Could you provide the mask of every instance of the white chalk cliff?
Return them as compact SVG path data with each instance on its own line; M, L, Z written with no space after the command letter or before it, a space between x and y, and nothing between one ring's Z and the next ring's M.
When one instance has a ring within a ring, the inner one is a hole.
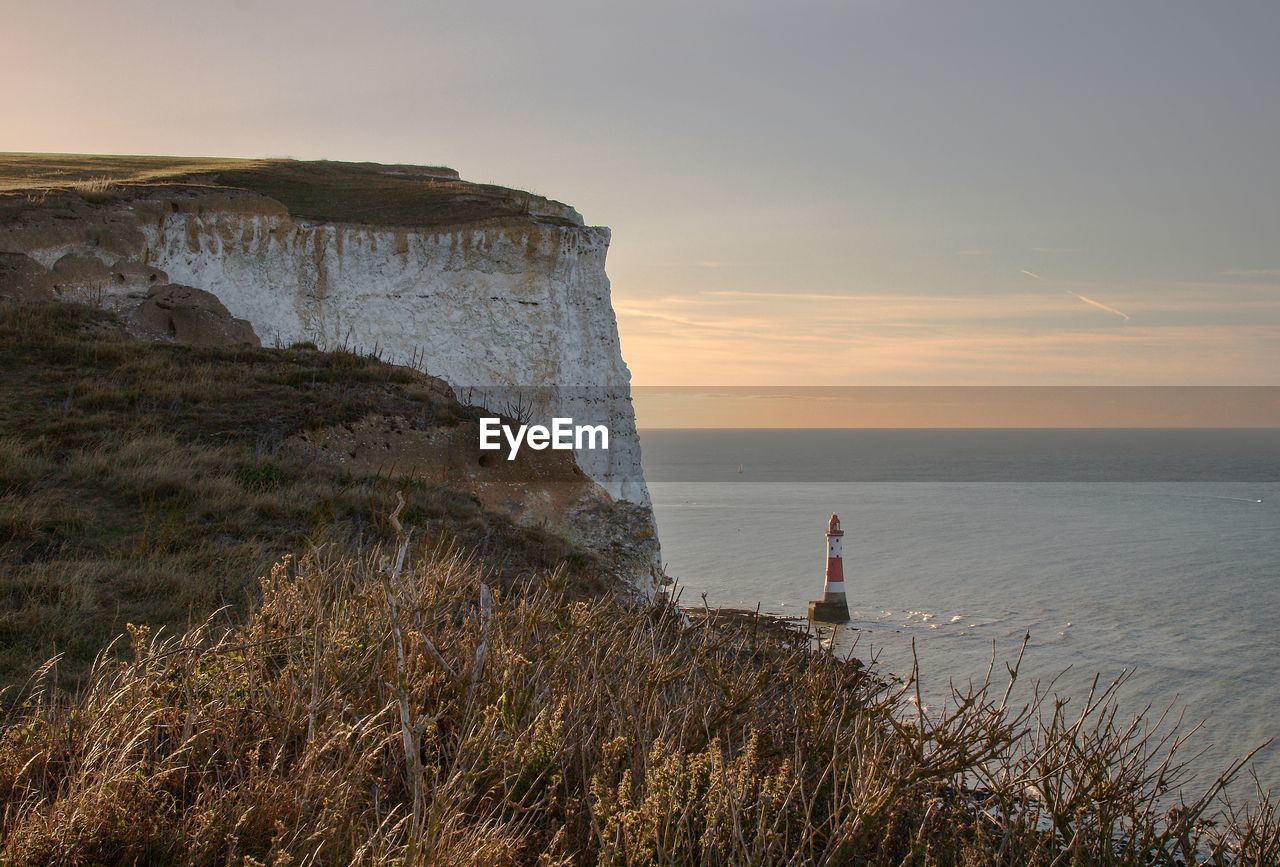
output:
M449 382L460 394L498 410L523 402L544 418L568 416L578 423L606 423L611 433L610 449L579 451L578 464L616 498L648 505L629 391L630 374L623 359L604 265L610 230L580 225L516 225L438 230L388 229L338 224L303 224L287 216L208 211L172 214L145 228L148 263L166 273L171 281L204 289L216 295L234 316L249 321L265 345L311 340L323 349L349 346L365 352L379 351L385 361L416 366Z
M652 522L630 395L630 375L622 353L604 265L611 235L607 228L586 226L575 209L523 192L463 182L450 169L274 161L182 176L176 183L135 182L97 196L60 194L34 204L12 203L13 214L0 224L0 265L9 282L67 299L88 300L126 312L157 304L158 288L210 292L236 319L245 320L265 346L313 342L321 349L346 348L417 368L449 382L461 400L536 422L569 416L578 424L606 424L610 432L609 449L579 451L579 467L613 498L640 506Z

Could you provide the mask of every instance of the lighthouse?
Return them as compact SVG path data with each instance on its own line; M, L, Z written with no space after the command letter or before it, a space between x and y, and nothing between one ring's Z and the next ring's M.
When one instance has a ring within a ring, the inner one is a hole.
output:
M833 513L827 527L827 558L823 599L810 601L808 612L809 620L817 622L844 622L850 619L845 590L843 566L842 545L844 532L841 528L839 517Z

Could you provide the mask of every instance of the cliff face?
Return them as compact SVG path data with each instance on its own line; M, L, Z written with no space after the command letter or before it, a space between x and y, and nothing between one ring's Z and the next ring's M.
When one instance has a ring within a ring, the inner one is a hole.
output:
M288 216L216 211L171 214L145 228L147 263L165 272L172 281L204 289L216 295L234 316L248 320L266 345L311 340L322 348L351 346L367 352L376 350L389 362L418 367L446 380L463 396L500 410L517 403L532 405L536 417L569 416L579 423L605 423L613 434L609 450L584 450L577 454L579 465L614 497L648 505L629 393L629 372L622 358L604 265L610 234L605 228L524 224L421 230L301 223Z
M192 172L186 164L179 175L155 184L155 169L141 182L113 182L109 166L97 166L93 190L39 187L65 176L67 169L34 169L23 198L6 196L0 216L0 248L28 291L96 303L127 313L192 290L210 294L230 312L228 332L237 333L236 319L247 322L265 346L312 342L322 349L348 348L430 373L447 381L463 401L538 421L560 415L610 428L610 449L579 451L577 464L613 498L639 507L652 523L629 392L629 372L622 357L604 264L611 234L607 228L590 227L568 206L517 191L467 184L446 170L345 164L257 163Z

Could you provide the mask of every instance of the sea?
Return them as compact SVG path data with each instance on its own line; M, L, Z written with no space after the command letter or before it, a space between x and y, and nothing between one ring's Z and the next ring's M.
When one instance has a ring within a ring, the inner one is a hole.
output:
M1126 677L1118 692L1122 716L1182 717L1182 731L1202 724L1184 751L1191 760L1186 787L1203 787L1231 760L1280 736L1280 430L704 430L641 430L643 457L667 567L684 606L737 607L804 619L807 601L822 594L827 520L835 512L844 527L844 568L852 621L831 635L832 652L875 660L882 671L906 677L917 659L924 703L938 709L952 686L981 680L993 662L997 683L1029 635L1019 675L1020 690L1035 682L1080 706L1093 683ZM1230 794L1250 801L1254 782L1280 793L1280 744L1262 747Z

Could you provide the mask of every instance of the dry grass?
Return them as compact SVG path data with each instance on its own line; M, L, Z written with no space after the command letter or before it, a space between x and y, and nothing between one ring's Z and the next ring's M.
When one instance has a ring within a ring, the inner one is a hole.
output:
M0 191L40 195L52 190L71 190L96 203L163 185L188 185L245 189L274 199L285 205L293 216L306 219L388 226L433 227L523 219L548 207L545 197L499 186L461 181L451 168L277 159L244 160L211 158L30 154L0 154ZM563 220L541 215L538 222L564 224Z
M392 536L384 516L398 492L408 499L406 516L435 537L457 539L497 558L506 578L568 561L585 581L592 575L593 561L556 536L517 527L481 509L474 499L443 488L304 462L279 449L281 441L301 431L356 421L371 413L395 416L414 429L456 424L467 412L418 374L354 355L300 350L205 349L140 342L124 336L111 316L85 308L55 303L39 305L0 304L0 550L0 684L19 682L52 653L63 653L65 684L85 673L95 654L129 622L181 628L228 604L242 611L260 575L279 557L321 540L356 545Z
M266 166L270 161L230 159L166 157L151 156L6 153L0 155L0 192L33 189L75 189L87 183L100 182L120 184L147 184L176 182L193 173Z
M961 696L939 716L924 716L907 699L911 687L890 687L856 664L809 651L808 643L709 622L691 628L671 609L642 610L610 600L572 601L563 575L544 573L494 599L483 562L446 549L404 545L348 556L328 548L278 565L263 583L261 604L241 629L202 627L169 637L132 628L130 659L101 658L80 697L68 700L51 687L56 664L40 671L0 739L0 856L6 864L186 863L191 864L1065 864L1276 863L1280 834L1269 802L1211 824L1203 820L1214 795L1169 809L1158 800L1175 769L1167 741L1118 717L1106 692L1072 715L1059 703L1016 709L989 683Z

